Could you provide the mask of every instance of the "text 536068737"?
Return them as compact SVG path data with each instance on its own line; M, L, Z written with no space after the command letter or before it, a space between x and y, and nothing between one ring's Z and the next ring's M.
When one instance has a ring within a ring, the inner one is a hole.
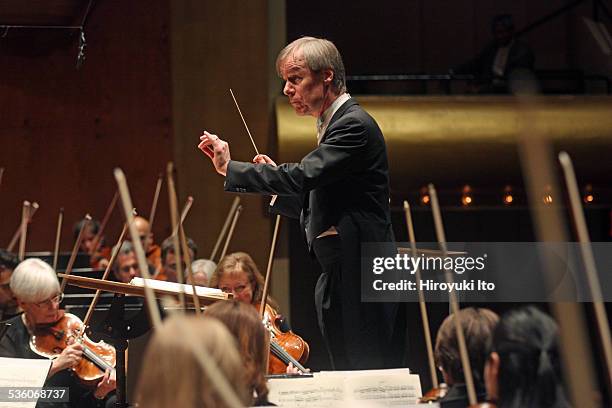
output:
M69 400L69 389L66 387L47 387L43 388L35 387L0 387L0 402L68 402Z

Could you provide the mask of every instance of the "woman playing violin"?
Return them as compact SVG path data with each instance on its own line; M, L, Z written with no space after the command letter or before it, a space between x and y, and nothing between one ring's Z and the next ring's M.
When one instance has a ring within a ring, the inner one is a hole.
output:
M56 275L51 266L39 259L31 258L22 262L15 268L10 281L10 287L24 313L9 320L5 323L10 325L0 343L0 356L15 358L43 358L30 349L30 336L40 328L51 325L63 317L64 312L59 307L63 297ZM83 347L79 342L74 342L63 349L59 355L53 360L45 385L49 387L69 387L69 402L63 403L45 403L44 407L96 407L113 406L108 394L116 388L114 373L107 371L102 379L92 391L82 387L70 369L78 364L83 354Z
M218 288L227 293L232 293L235 299L245 303L250 304L258 308L263 294L264 279L251 256L243 252L236 252L227 255L220 261L211 279L210 287ZM269 298L268 301L277 310L277 304Z
M249 304L259 309L263 293L264 279L252 258L247 253L241 252L237 252L225 256L219 262L216 269L211 278L210 287L218 288L227 293L232 293L235 299L243 303ZM298 336L288 331L290 337L292 338L287 340L292 344L292 349L296 343L301 351L296 351L293 357L299 361L301 357L304 362L308 355L308 345ZM279 360L271 359L271 372L278 374L280 370L286 362L279 362L279 366L275 363ZM268 297L267 305L270 305L274 315L277 315L274 310L278 310L278 306L274 300ZM286 369L286 373L300 373L290 362ZM283 357L275 356L282 360L286 359L286 355ZM271 316L271 319L276 320L276 316ZM283 348L287 349L284 345L280 345Z

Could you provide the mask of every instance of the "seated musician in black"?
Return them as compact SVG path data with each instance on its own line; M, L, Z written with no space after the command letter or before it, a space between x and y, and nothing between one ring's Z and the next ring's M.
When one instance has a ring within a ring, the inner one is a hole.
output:
M465 340L478 400L483 401L486 396L484 385L484 367L491 350L491 345L494 329L499 320L497 314L488 309L471 307L459 310L459 317ZM437 335L434 353L436 364L441 371L445 382L449 387L447 394L440 402L441 408L463 408L469 406L464 374L461 361L453 313L443 321Z
M13 294L10 288L10 278L15 267L18 265L19 261L18 257L13 253L0 248L0 321L9 319L20 312Z
M112 268L114 277L117 282L128 283L135 277L140 277L141 275L140 269L133 245L130 241L124 241L119 250L116 259ZM151 266L149 264L149 272L152 273L154 272Z
M5 334L0 341L0 357L37 359L45 358L35 353L30 347L30 333L38 326L54 323L60 319L63 311L58 307L63 297L60 291L60 287L55 273L51 267L40 259L32 258L22 262L15 268L10 281L10 287L24 313L14 317L6 322L9 326ZM38 403L37 407L53 408L86 407L97 407L112 406L114 399L111 392L116 388L115 374L108 372L92 391L82 387L70 368L76 366L82 357L84 347L79 343L73 343L66 347L53 361L45 385L49 387L69 387L69 402L61 403Z
M493 333L492 351L485 365L485 380L488 397L497 407L526 408L570 408L563 385L558 339L559 335L556 323L553 319L532 305L505 313Z

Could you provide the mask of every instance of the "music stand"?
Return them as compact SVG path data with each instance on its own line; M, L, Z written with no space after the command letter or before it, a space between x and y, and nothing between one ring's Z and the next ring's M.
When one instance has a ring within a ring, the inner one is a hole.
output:
M145 306L136 316L129 319L125 319L125 296L116 295L128 295L145 297L144 287L129 284L60 273L57 277L65 279L69 285L115 293L116 294L106 319L102 324L101 334L109 338L111 343L115 346L117 352L116 365L117 383L115 408L125 408L130 407L127 403L126 355L129 339L138 337L150 330L150 324ZM228 300L232 296L223 292L218 294L197 295L201 304L208 305L223 300ZM160 298L170 296L178 299L179 291L168 289L151 288L156 298ZM185 297L186 301L193 303L192 295Z

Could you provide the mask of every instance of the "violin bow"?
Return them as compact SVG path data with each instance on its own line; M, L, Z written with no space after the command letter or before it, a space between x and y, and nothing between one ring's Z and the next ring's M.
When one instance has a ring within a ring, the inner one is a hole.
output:
M147 280L151 279L147 264L146 257L139 234L133 223L134 217L132 211L133 207L126 178L123 172L119 167L114 170L114 176L117 182L125 218L136 254L141 274L144 278L143 283L147 308L151 322L155 329L159 327L161 323L160 313L155 302L155 296L152 288L148 285Z
M568 191L573 219L575 224L583 261L585 268L587 281L592 298L592 302L601 343L604 353L604 359L607 367L608 379L608 387L612 386L612 342L606 309L602 301L603 297L597 272L596 265L582 205L576 177L572 161L568 153L564 152L560 152L558 157L562 167Z
M186 310L185 295L182 284L184 283L179 240L178 234L173 231L178 231L178 226L179 220L177 206L178 208L176 193L173 176L174 167L172 162L168 162L166 170L167 182L169 198L169 204L172 227L173 232L172 236L173 245L176 264L177 281L181 285L181 289L179 292L179 301L182 313Z
M92 244L92 249L90 255L94 254L98 251L100 246L102 242L101 238L106 226L115 207L118 199L119 195L116 190L112 199L100 224L100 228L94 237Z
M67 267L66 266L65 276L62 280L60 290L63 293L67 283L66 277L70 275L82 240L84 231L91 221L92 219L90 215L86 214L84 218L84 222L82 224L80 229L72 251L69 260Z
M63 221L64 212L64 208L62 207L59 212L56 232L53 261L53 270L56 270L58 261L59 253L60 240L61 236L61 232Z
M228 233L226 239L223 249L220 256L219 260L223 259L227 252L231 239L232 239L234 230L243 208L242 205L239 205L236 210L234 214L230 228Z
M185 220L191 208L194 201L193 197L192 196L188 196L188 197L182 211L181 210L181 215L179 219L179 222L173 230L172 235L175 235L179 233L179 226L184 223Z
M113 247L108 265L107 265L101 280L107 280L111 270L114 264L119 253L129 226L125 222L122 230L115 246ZM99 300L102 291L99 289L97 289L88 309L85 317L83 321L83 333L89 325L90 320L94 310ZM133 210L132 214L135 215L135 210Z
M20 260L23 261L25 256L25 249L27 233L28 217L29 219L30 209L31 205L29 201L23 201L22 212L20 228L19 250L18 255Z
M430 330L427 307L423 293L420 288L419 282L421 281L421 272L419 267L417 267L415 273L421 316L423 323L423 329L426 342L426 347L432 384L433 388L439 388L438 378L436 372L431 335ZM412 257L416 259L418 256L414 228L410 206L407 201L404 201L404 212L410 244Z
M180 234L183 241L183 246L188 270L190 270L190 257L186 239L182 226L182 222L186 216L193 202L193 198L189 196L180 220L178 220L177 204L177 200L173 177L173 163L169 162L167 166L167 181L173 230L177 227L178 222L179 234L173 232L173 240L177 272L177 276L179 283L183 284L182 269L182 265L180 256L179 239L178 235ZM235 407L240 407L241 403L230 386L227 380L209 357L205 349L198 343L193 345L196 357L205 372L206 372L228 406ZM200 314L201 310L199 301L193 281L193 277L191 274L192 292L196 314ZM185 311L185 305L184 294L181 290L178 295L181 299L181 310Z
M471 365L464 335L459 316L459 304L457 300L455 292L451 291L449 294L449 300L452 311L454 315L454 324L465 381L468 397L469 405L476 405L478 401L473 378L472 373ZM439 246L442 252L442 257L446 258L448 254L447 243L436 190L433 184L428 185L429 194L431 198L431 206L433 215L436 234ZM453 280L452 272L445 268L445 275L446 281L450 284Z
M185 258L186 270L186 274L189 278L191 283L193 303L196 311L196 315L200 315L202 311L200 305L199 297L197 296L193 273L191 266L192 261L183 224L184 221L193 203L193 197L189 196L185 205L182 212L179 222L179 231L178 231L184 258Z
M265 312L265 307L267 300L269 289L269 283L271 279L274 256L277 240L281 217L280 215L276 215L275 225L272 239L269 254L265 278L260 307L260 318L263 320Z
M148 235L153 231L153 225L155 218L157 206L163 180L163 175L164 174L160 173L157 181L153 199L149 216L149 224ZM149 248L145 248L146 250Z
M538 121L531 113L530 104L524 104L521 108L523 128L518 137L518 149L524 178L526 182L531 214L534 221L535 234L539 242L568 242L564 221L559 208L551 205L545 206L541 199L541 194L549 185L553 192L558 192L550 145L542 134L534 125ZM586 324L580 306L574 302L551 302L551 309L559 326L560 350L563 365L568 378L569 397L573 406L590 407L598 406L592 396L592 389L595 379L593 364L586 335ZM566 288L555 286L552 281L555 276L554 263L543 254L542 268L547 285L558 292Z
M222 228L218 236L209 259L214 262L214 259L220 247L222 239L225 236L230 225L230 223L233 218L234 214L237 209L240 202L240 197L236 196L233 201L231 208L229 210Z
M6 249L11 252L20 239L22 232L22 227L21 222L18 227L9 244ZM30 223L34 215L39 208L39 206L37 202L30 203L26 201L24 201L24 206L26 202L29 208L27 214L26 212L27 224ZM22 220L23 218L23 210L22 212Z

